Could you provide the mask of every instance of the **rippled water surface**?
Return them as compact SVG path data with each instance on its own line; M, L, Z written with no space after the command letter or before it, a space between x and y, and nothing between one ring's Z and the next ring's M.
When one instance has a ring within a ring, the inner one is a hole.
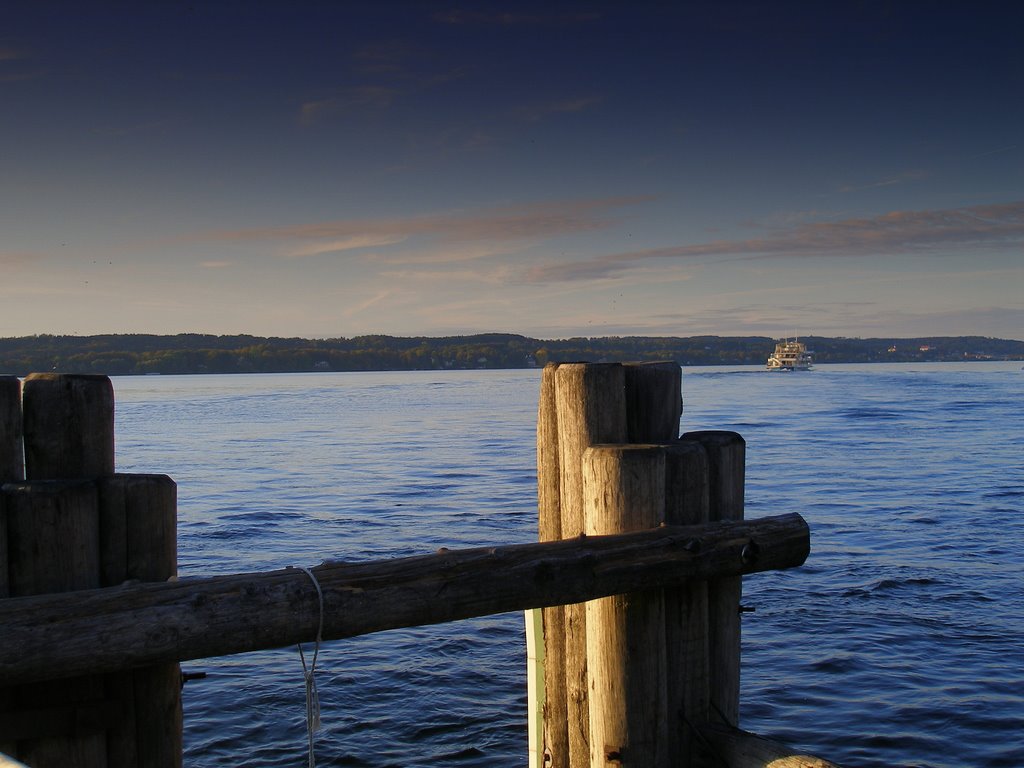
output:
M847 765L1023 766L1024 752L1024 374L1017 363L959 365L821 366L810 373L770 374L751 368L684 368L684 429L735 429L747 440L747 517L799 511L811 525L813 552L803 568L746 578L744 602L757 610L744 616L741 725ZM531 541L536 531L534 438L539 371L477 371L116 378L118 471L167 473L179 483L179 571L183 577L317 564L324 559L362 560L427 553L436 549ZM393 631L325 644L317 665L323 725L317 736L318 766L526 766L525 645L520 614L507 614L441 626ZM305 685L295 648L186 663L186 671L205 671L208 677L184 688L186 764L190 766L291 766L305 764Z

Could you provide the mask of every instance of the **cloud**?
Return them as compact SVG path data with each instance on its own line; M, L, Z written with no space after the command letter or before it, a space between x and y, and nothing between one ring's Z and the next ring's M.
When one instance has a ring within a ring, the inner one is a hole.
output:
M895 175L871 182L857 185L844 185L837 190L842 193L847 193L880 188L900 185L906 183L921 180L927 178L929 174L923 170L908 170Z
M603 101L603 96L589 96L563 99L525 106L514 110L513 115L518 118L530 122L537 122L551 115L570 114L582 112L587 110Z
M343 317L350 318L359 314L371 307L390 297L394 292L390 290L383 290L371 297L354 305L348 306L342 313Z
M309 100L300 104L299 121L303 126L311 126L326 118L339 115L348 116L358 113L375 112L387 109L392 105L400 93L399 89L382 86L361 86L345 89L340 92L319 99Z
M285 254L291 258L300 258L357 249L395 244L406 239L404 235L398 234L391 235L387 234L365 234L361 235L354 235L338 240L333 240L313 243L291 249Z
M392 263L411 263L437 261L463 261L496 255L508 251L511 244L607 228L614 221L610 211L651 199L646 197L635 196L561 201L507 206L477 211L444 213L421 216L331 221L289 226L208 232L177 239L190 241L219 242L285 242L284 253L292 258L318 255L350 249L394 245L416 238L407 250L373 254L375 259Z
M39 260L43 257L39 252L23 251L0 251L0 266L8 267L12 267Z
M509 282L511 270L508 266L501 265L486 269L462 269L438 270L394 269L381 272L379 277L394 281L404 281L421 285L431 284L451 287L455 284L473 283L491 285L503 285Z
M1012 151L1018 149L1016 144L1009 145L975 154L968 156L972 159L980 158Z
M924 252L951 246L990 247L1024 242L1024 201L1011 203L945 210L899 211L873 217L803 224L763 237L744 240L724 240L610 254L568 263L551 263L534 267L525 273L525 280L532 283L595 279L613 277L624 271L649 262L725 255L747 258L819 256L853 256Z
M0 45L0 63L10 63L15 67L22 63L32 59L29 55L19 49L8 46ZM44 73L41 69L31 70L12 71L8 70L0 70L0 82L14 82L32 79L39 77Z
M207 261L201 262L201 267L209 269L221 269L230 267L234 265L234 262L221 260L222 261Z

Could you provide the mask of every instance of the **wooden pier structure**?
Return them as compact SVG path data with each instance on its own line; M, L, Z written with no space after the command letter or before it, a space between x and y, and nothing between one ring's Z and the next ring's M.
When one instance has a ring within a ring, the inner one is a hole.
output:
M742 575L801 565L809 553L809 529L798 513L743 520L744 440L730 431L679 434L681 369L675 363L625 364L549 364L542 373L537 432L539 542L460 550L356 564L326 561L317 567L176 580L176 485L167 476L117 474L114 467L114 402L111 381L101 376L34 374L24 379L0 378L0 752L33 768L176 767L182 764L179 662L387 630L519 610L526 611L530 699L529 768L830 766L739 730L740 606Z

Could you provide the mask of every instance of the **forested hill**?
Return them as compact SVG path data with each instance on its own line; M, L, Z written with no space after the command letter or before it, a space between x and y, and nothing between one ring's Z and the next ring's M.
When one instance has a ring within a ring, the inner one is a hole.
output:
M539 367L550 361L623 361L674 360L683 365L764 364L776 341L768 337L610 337L545 340L498 333L448 337L361 336L352 338L316 339L186 334L162 336L137 334L84 336L45 335L0 339L0 374L23 376L31 372L99 373L109 375L150 374L400 370ZM812 336L801 338L813 352L816 363L942 361L1024 359L1024 341L976 337L898 338L833 338Z

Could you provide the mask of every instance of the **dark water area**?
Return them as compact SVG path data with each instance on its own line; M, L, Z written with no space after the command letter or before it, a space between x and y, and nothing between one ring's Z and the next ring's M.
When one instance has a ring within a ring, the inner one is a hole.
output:
M799 512L811 526L811 554L805 567L745 578L743 640L741 726L846 765L1022 766L1024 758L1024 378L1018 364L820 366L808 373L768 373L752 368L684 368L682 430L734 429L747 440L746 517ZM438 549L533 541L536 537L535 426L539 371L465 371L116 378L118 471L167 473L179 483L179 570L182 577L421 554ZM323 716L315 753L320 766L526 766L525 644L522 614L505 614L439 626L399 630L323 644L316 668ZM291 766L306 761L305 689L299 653L293 648L185 663L185 669L208 674L184 688L186 766Z

